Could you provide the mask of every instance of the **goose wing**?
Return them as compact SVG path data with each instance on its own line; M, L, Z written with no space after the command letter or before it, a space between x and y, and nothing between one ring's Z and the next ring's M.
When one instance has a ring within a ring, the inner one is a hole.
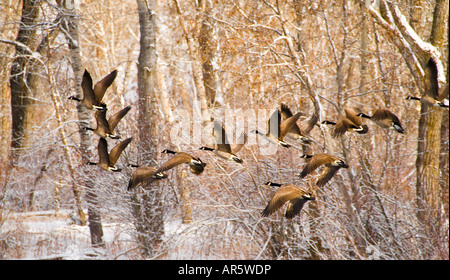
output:
M322 165L329 163L334 161L335 158L333 156L326 154L315 154L310 160L304 167L300 175L300 178L304 178L307 175L311 173L315 170Z
M105 133L111 133L112 131L112 130L107 120L106 119L106 110L102 111L97 111L95 112L95 116L97 124L97 131Z
M85 102L91 105L96 103L95 95L93 89L93 81L91 76L89 72L85 69L82 79L81 86L83 93Z
M280 123L279 139L283 139L291 129L294 125L296 125L297 120L299 119L302 114L303 113L299 112L294 115L284 120ZM297 127L298 129L298 126Z
M363 112L360 111L355 108L346 108L344 109L346 116L347 120L348 119L354 124L359 127L360 126L362 125L362 118L356 115Z
M350 127L356 127L350 120L345 117L341 115L340 114L337 122L333 130L332 136L336 138L337 137L339 137L345 134Z
M287 119L293 116L293 114L290 109L286 104L282 103L281 106L281 115L283 119ZM297 134L298 135L302 135L301 131L298 125L295 123L290 130L289 133Z
M318 116L317 112L313 112L315 113L310 117L310 119L305 123L306 124L301 126L301 131L305 134L303 135L308 135L313 128L314 128L316 124L319 119L319 114Z
M285 217L289 219L291 219L293 218L301 212L301 210L306 202L307 202L307 199L306 199L301 196L299 197L292 199L294 200L289 201L288 206L285 213Z
M439 99L439 92L438 77L438 73L437 66L433 59L431 58L430 58L425 68L424 75L425 79L424 80L424 88L426 93L424 94L427 94L434 99L437 100Z
M395 121L393 120L399 121L399 119L390 111L386 109L376 109L371 118L374 121L390 120Z
M103 78L103 79L96 83L93 89L93 91L95 95L95 99L98 104L102 101L105 93L108 87L110 87L117 75L117 70L114 70Z
M154 181L154 177L153 176L157 170L155 167L145 166L141 166L136 169L129 181L128 185L127 190L130 190L136 187L141 184L146 183L148 184Z
M225 130L223 124L219 123L218 121L214 121L214 127L213 134L216 141L217 149L224 152L231 153L231 150L229 142L227 138Z
M244 131L238 139L237 138L237 143L233 144L230 144L231 152L235 154L241 150L243 146L247 143L248 137L248 136Z
M110 164L110 160L108 152L108 145L106 139L100 137L99 142L97 147L98 151L99 159L99 164L104 164L105 166L109 166Z
M113 116L108 119L109 129L110 127L110 133L112 133L121 119L130 111L131 107L132 106L128 106L126 107L113 115Z
M182 152L178 152L170 159L163 164L156 172L157 173L163 172L171 169L181 164L186 163L190 163L192 159L192 157L191 156L187 154Z
M128 145L132 140L132 138L128 138L120 142L110 151L109 160L110 158L110 164L114 166L117 162L120 156L123 151Z
M284 185L279 188L275 193L271 200L269 202L266 207L262 212L261 215L265 217L266 217L272 214L281 208L286 202L294 199L302 195L303 193L302 189L294 185L293 185L287 184L289 185Z
M316 184L320 187L320 186L324 186L335 174L341 167L339 166L326 166L322 172Z
M371 119L376 122L381 122L385 123L388 127L392 125L390 123L388 124L385 122L391 122L395 125L399 126L401 129L401 123L398 117L393 113L387 109L377 109L373 114L373 115Z

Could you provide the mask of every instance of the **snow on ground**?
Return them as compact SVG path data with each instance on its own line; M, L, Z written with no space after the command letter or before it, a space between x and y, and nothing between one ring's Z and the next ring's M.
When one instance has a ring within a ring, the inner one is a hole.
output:
M89 227L76 224L70 211L61 210L56 213L52 211L37 211L7 214L3 224L0 225L0 259L13 259L32 260L39 259L52 260L56 259L73 260L96 259L141 259L136 242L133 236L134 228L132 223L125 224L102 221L105 248L93 248L91 244ZM213 222L208 219L187 224L181 223L181 219L175 219L165 222L164 250L162 254L156 257L162 259L196 259L205 257L202 247L209 234L205 228ZM221 258L219 255L212 258ZM108 220L105 216L103 220Z
M11 213L7 214L5 221L0 227L0 239L2 246L0 249L4 251L1 255L5 259L67 259L71 260L82 259L101 259L120 258L120 254L119 250L126 250L135 246L133 238L130 234L132 228L132 224L106 223L102 223L103 227L104 239L107 250L93 249L90 243L90 234L88 226L82 226L72 223L74 222L69 211L62 210L55 214L55 211L41 211L18 213ZM113 256L109 255L111 253L115 254Z

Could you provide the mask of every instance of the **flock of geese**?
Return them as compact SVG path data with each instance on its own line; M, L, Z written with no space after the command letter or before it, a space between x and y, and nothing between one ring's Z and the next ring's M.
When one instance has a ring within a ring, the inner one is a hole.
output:
M100 136L97 148L99 159L98 163L88 162L88 164L96 165L105 170L118 172L122 170L115 166L122 152L133 139L128 138L120 142L108 152L107 138L116 139L121 137L113 133L118 123L130 110L132 106L128 106L106 119L107 106L102 100L107 89L113 82L117 74L116 69L94 85L90 73L85 69L81 85L84 95L82 99L72 96L68 98L77 101L87 108L95 112L96 128L82 128L91 131ZM317 124L319 117L316 112L300 127L296 123L303 114L299 112L294 115L286 104L281 104L280 108L274 111L269 119L266 134L256 130L251 131L275 145L287 148L292 146L283 139L287 137L294 140L300 140L302 144L308 144L314 140L309 137L309 133ZM362 122L364 118L385 129L391 129L403 135L404 130L398 117L386 108L378 108L370 115L366 114L357 108L344 108L345 115L339 115L336 121L325 120L320 123L333 126L332 136L336 138L342 136L348 132L354 132L360 134L367 134L370 128ZM161 152L173 156L159 167L130 165L136 168L129 181L127 189L130 191L142 185L150 184L155 181L167 178L166 172L182 164L187 164L193 174L200 175L207 165L200 158L185 152L177 152L167 149ZM284 216L290 220L300 213L303 206L308 200L316 200L311 191L305 188L291 184L280 184L268 181L265 185L278 187L273 196L261 214L264 218L271 215L288 203ZM350 167L342 159L326 153L302 154L306 162L298 178L304 178L323 167L316 183L317 187L325 186L340 168ZM200 147L199 150L210 152L223 159L241 164L243 160L236 155L246 143L249 135L242 133L236 144L230 144L227 138L223 124L214 120L213 133L216 143L215 147ZM439 97L434 98L425 95L421 98L408 96L406 100L417 100L432 106L448 108L448 104ZM427 65L427 69L431 69L432 73L437 71L434 62Z

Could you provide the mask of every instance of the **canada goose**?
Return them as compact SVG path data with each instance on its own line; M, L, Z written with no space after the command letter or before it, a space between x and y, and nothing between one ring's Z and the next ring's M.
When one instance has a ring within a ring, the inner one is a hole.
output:
M128 138L120 142L108 153L108 146L107 142L105 138L99 138L98 148L99 161L98 163L88 162L88 164L93 165L97 165L105 170L118 172L122 170L115 166L122 152L127 146L131 142L132 138Z
M112 83L116 77L117 73L117 69L113 71L98 82L97 82L93 88L93 81L91 75L86 69L83 75L81 86L83 91L83 98L81 99L75 96L71 96L67 99L75 100L79 102L83 105L89 109L94 110L103 111L107 109L106 104L102 102L103 97L107 89Z
M243 163L243 160L236 156L235 153L240 150L245 143L247 139L247 137L245 133L242 135L240 141L243 141L243 143L239 142L232 147L229 143L226 134L224 127L218 121L214 121L214 126L213 135L216 140L216 144L217 148L215 149L207 147L203 147L199 148L200 150L211 151L218 156L226 160L232 160L238 163Z
M163 164L156 172L156 174L158 174L171 169L181 164L185 163L189 165L192 173L196 174L197 175L201 174L204 170L206 163L202 162L200 158L196 157L184 152L175 152L171 150L162 150L162 153L168 153L176 155L170 159Z
M93 129L93 128L86 127L83 129L93 131L98 135L103 138L109 137L113 139L118 139L121 137L117 135L112 134L115 128L121 119L130 111L131 107L132 106L128 106L116 113L111 117L107 120L106 117L106 111L97 111L95 112L95 116L97 124L97 128Z
M167 178L167 175L163 173L155 173L157 170L157 168L148 166L139 166L134 172L132 176L129 181L127 189L129 191L140 185L145 184L149 184L155 180L158 180Z
M267 182L266 185L279 187L276 191L274 195L261 214L263 217L267 217L272 214L278 210L288 201L288 205L285 214L285 218L291 219L298 215L303 207L304 204L309 200L315 200L315 197L312 196L311 192L309 192L305 189L301 187L290 184L286 184L282 185L277 183Z
M263 136L267 140L272 143L280 145L283 147L287 148L291 147L291 145L283 141L284 138L302 114L303 113L298 113L282 121L281 120L281 113L277 108L271 116L268 122L268 131L265 135L257 130L250 131Z
M448 90L445 94L445 89L439 94L438 71L437 66L434 60L430 58L424 70L424 86L425 92L422 97L418 97L410 96L406 97L407 100L417 100L429 106L449 108L448 99L444 99L448 94ZM447 85L447 91L448 89L448 83Z
M304 167L299 176L301 178L305 177L324 164L325 167L321 173L318 180L316 184L319 186L324 186L334 175L340 168L348 168L349 166L342 160L334 156L328 154L322 153L311 155L302 155L301 157L306 159L307 163Z
M344 108L345 116L339 115L337 122L327 121L329 120L322 121L322 124L334 125L334 130L333 128L332 136L336 138L342 136L348 131L353 131L359 134L366 134L369 130L367 125L362 124L362 118L358 114L357 110L352 108Z
M383 109L376 109L372 116L369 116L363 113L360 113L356 116L367 118L371 120L379 126L386 129L393 129L400 133L404 134L404 129L403 129L400 121L397 116L387 109L383 108Z
M440 107L449 108L448 99L445 99L441 101L434 99L430 96L426 95L423 96L419 98L419 97L410 96L406 97L406 100L417 100L429 106L436 107Z
M303 143L307 144L310 143L310 139L307 137L316 124L319 118L318 114L314 113L305 124L306 125L299 126L295 122L289 132L287 133L287 137L295 140L300 139ZM293 115L290 109L286 104L282 103L281 106L281 115L283 119L288 119L288 118L293 116Z

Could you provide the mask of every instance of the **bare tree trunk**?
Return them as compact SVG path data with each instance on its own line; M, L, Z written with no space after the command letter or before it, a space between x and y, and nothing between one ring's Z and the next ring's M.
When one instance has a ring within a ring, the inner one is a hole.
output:
M189 34L185 23L182 18L182 12L178 0L174 0L176 7L178 16L180 20L180 26L190 54L192 61L193 77L198 98L200 102L202 118L202 122L205 123L210 122L210 115L208 109L208 105L205 87L203 80L203 71L201 66L199 57L198 48L194 43L195 41L192 39L198 37L198 29L194 29L193 34ZM202 5L199 11L200 15L203 15L205 5ZM196 21L197 27L198 27L202 21L201 18Z
M443 112L441 109L434 109L425 104L421 104L421 116L419 120L419 138L418 155L416 163L417 171L417 181L416 188L417 192L418 218L423 222L427 222L432 217L437 217L440 211L440 205L442 201L440 187L440 176L439 171L440 166L441 139L441 135ZM433 18L433 22L430 39L430 43L443 53L442 48L444 40L445 30L446 24L444 19L448 17L448 0L442 0L436 1ZM434 82L430 76L428 71L425 71L422 94L431 96L435 98L431 88L426 87ZM426 65L428 60L424 60L421 65Z
M425 88L427 77L423 67L428 61L430 57L438 64L438 69L441 69L443 59L441 55L441 50L444 39L446 20L448 17L448 0L436 1L433 17L433 23L431 33L430 43L424 42L412 28L408 28L403 16L398 8L392 3L385 1L380 1L380 14L372 8L368 9L373 17L391 34L394 41L409 68L422 95L429 94L429 89ZM439 188L439 178L436 173L439 169L440 135L442 115L442 110L430 110L426 104L421 104L421 116L419 122L418 149L418 154L416 162L417 174L417 179L416 192L418 208L418 218L425 222L427 219L425 215L425 209L437 209L437 203L441 200L437 196L436 192ZM418 23L413 19L418 17L419 10L414 10L411 24ZM441 80L445 80L443 73L438 72L438 76ZM416 30L421 28L414 26Z
M157 84L157 77L155 73L157 67L156 44L155 0L137 0L140 26L140 49L138 69L139 116L140 129L139 132L139 142L140 148L143 152L143 162L156 162L157 144L157 115L156 104L157 100L156 93L154 89ZM161 243L164 230L162 200L162 196L159 183L154 183L140 196L134 196L133 200L134 206L134 213L136 220L136 227L144 255L151 256L158 249L157 246Z
M208 17L208 16L212 9L212 1L206 0L202 0L202 5L198 5L202 7L202 9L200 12L205 14L201 23L200 33L198 41L199 41L200 56L202 64L204 85L206 98L209 103L209 106L214 106L216 100L217 82L217 75L214 62L214 58L216 57L217 45L217 39L214 35L214 27L213 29L214 20Z
M178 187L180 195L181 212L182 218L182 223L190 223L193 221L192 210L190 200L190 195L189 184L186 179L186 170L184 170L180 169L178 179Z
M24 0L22 3L22 13L20 25L16 40L17 44L15 44L16 49L15 60L13 61L10 74L11 105L12 127L11 149L9 157L9 162L10 166L14 165L17 159L19 153L19 149L23 146L25 134L26 117L30 102L29 97L30 93L27 85L32 74L28 71L26 66L30 62L31 56L31 51L38 46L32 46L35 42L35 30L34 25L39 13L39 9L40 1L36 0Z
M432 29L429 43L420 38L421 31L419 26L409 26L396 4L386 1L380 1L380 15L373 8L369 9L374 18L392 35L394 43L398 48L408 66L418 88L422 96L427 95L437 98L428 85L436 82L425 68L430 58L437 64L438 74L438 80L445 82L446 78L442 70L442 61L446 61L442 54L442 49L448 16L448 0L440 0L435 3ZM421 103L421 109L418 127L418 143L416 165L416 173L417 177L416 184L417 217L424 225L425 234L432 239L437 251L441 246L439 224L442 201L442 196L440 192L440 178L439 169L442 164L440 163L442 118L443 114L442 110ZM418 23L414 19L419 17L419 11L415 10L411 24ZM423 13L422 18L427 17ZM424 238L422 242L428 242Z
M62 28L64 28L69 47L72 57L72 68L74 73L75 83L75 91L79 97L83 95L81 85L83 70L81 59L78 30L78 22L76 13L74 0L59 0L58 2L59 6L63 8L65 19ZM97 197L95 184L89 176L86 176L86 179L84 183L86 188L86 198L88 207L89 225L91 240L91 244L95 247L104 246L103 237L103 232ZM80 129L80 153L86 157L91 157L92 155L89 148L94 142L92 136L88 131ZM91 111L86 108L79 103L77 103L77 109L79 122L81 126L89 126L89 122L91 117ZM83 218L82 210L79 209L80 218ZM78 197L77 193L74 194Z

